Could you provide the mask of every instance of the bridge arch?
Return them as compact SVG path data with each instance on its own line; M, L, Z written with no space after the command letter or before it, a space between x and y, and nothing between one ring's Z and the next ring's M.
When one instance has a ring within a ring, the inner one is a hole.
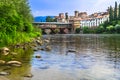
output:
M57 34L55 33L64 34L73 33L73 28L71 23L67 23L55 22L34 22L33 25L41 29L42 29L43 34L48 34L45 32L48 32L50 34Z

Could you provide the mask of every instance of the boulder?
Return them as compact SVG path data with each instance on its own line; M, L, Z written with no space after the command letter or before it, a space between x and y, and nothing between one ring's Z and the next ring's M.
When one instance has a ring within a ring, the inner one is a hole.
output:
M11 64L11 66L20 67L23 65L17 64Z
M36 42L38 45L42 45L43 43L43 41L41 40L36 40Z
M4 60L0 60L0 64L5 64L6 62Z
M6 64L13 66L14 66L18 67L22 65L22 63L18 61L8 61Z
M41 40L41 37L37 37L38 40Z
M4 55L8 55L10 51L9 48L5 47L4 47L0 49L0 52Z
M37 47L37 45L35 43L34 44L32 44L32 46L31 46L32 48L34 47ZM32 46L34 46L32 47Z
M7 72L0 72L0 75L5 76L9 75L11 73Z

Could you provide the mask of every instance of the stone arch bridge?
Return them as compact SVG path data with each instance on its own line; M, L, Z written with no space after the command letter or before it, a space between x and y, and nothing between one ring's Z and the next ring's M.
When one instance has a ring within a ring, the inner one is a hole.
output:
M72 25L72 23L68 23L56 22L33 22L33 25L38 28L42 29L42 33L45 34L58 34L56 33L63 34L67 34L74 33L74 29Z

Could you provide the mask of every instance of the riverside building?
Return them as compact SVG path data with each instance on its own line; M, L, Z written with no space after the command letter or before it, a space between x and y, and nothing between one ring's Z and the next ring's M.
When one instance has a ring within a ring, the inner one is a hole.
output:
M75 30L77 28L82 28L86 26L90 28L93 28L94 26L94 28L99 26L101 24L108 20L109 20L109 13L107 12L102 12L94 13L90 15L87 14L87 12L83 12L75 11L74 14L74 16L68 16L66 20L66 15L65 17L64 13L60 13L59 16L55 17L57 18L57 22L69 23L73 23L72 24Z

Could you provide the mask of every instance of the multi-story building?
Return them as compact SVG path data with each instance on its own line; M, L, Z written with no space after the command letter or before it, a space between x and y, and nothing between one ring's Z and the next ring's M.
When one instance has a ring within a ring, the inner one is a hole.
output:
M87 12L80 12L78 16L83 19L88 17Z
M109 14L106 12L102 13L95 13L91 15L87 18L83 18L81 21L81 25L80 23L81 28L85 26L92 28L90 27L96 27L108 20L109 20Z
M68 23L69 22L73 24L74 29L79 28L81 28L85 26L92 28L92 27L96 27L103 23L107 20L109 20L109 16L108 12L102 12L91 14L92 15L87 15L87 12L80 12L79 14L79 11L75 11L74 14L74 16L68 16L68 13L66 13L67 17L67 20L65 15L64 17L64 13L60 13L58 17L57 18L57 22L61 22Z

